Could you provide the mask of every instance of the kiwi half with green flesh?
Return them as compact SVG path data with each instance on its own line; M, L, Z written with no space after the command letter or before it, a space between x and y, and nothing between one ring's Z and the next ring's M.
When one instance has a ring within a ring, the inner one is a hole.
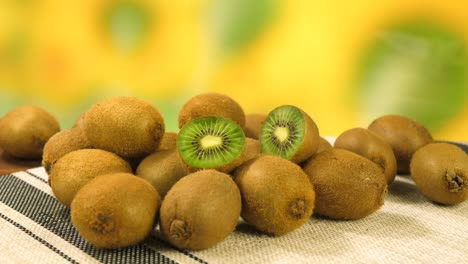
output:
M392 147L397 163L397 172L401 174L409 174L410 170L409 167L412 155L416 150L425 145L432 142L433 140L432 136L428 129L415 120L399 115L386 115L376 119L369 125L368 129L374 132L380 136Z
M241 210L241 196L238 188L230 176L215 170L203 170L186 176L177 182L169 191L163 200L160 212L160 229L163 235L168 242L178 248L183 249L191 249L196 250L208 248L220 242L230 235L234 230L237 224Z
M154 152L157 148L165 131L165 127L163 119L159 111L154 106L147 102L133 97L115 96L106 99L95 104L85 113L83 123L83 129L87 138L94 147L115 153L124 158L142 158Z
M288 159L296 163L300 163L313 155L318 149L320 137L318 129L314 121L304 112L295 106L285 105L274 109L269 114L262 126L259 139L262 153L279 156L283 158Z
M29 105L15 108L6 114L0 121L0 146L5 153L15 158L32 160L35 159L41 159L43 152L43 148L49 138L60 131L60 127L58 122L55 117L48 112L36 106Z
M137 244L145 239L154 228L156 218L161 202L159 195L150 183L145 180L128 173L117 173L115 174L102 175L92 180L81 189L77 194L71 205L71 221L73 225L82 237L91 244L99 248L121 248Z
M262 155L245 163L235 170L233 175L234 179L240 190L242 199L242 211L241 216L247 223L262 232L274 235L281 235L293 231L306 223L312 214L315 201L315 194L313 186L304 172L298 165L290 161L277 156L266 155Z
M246 137L258 140L261 129L262 126L267 116L268 115L262 114L247 114L246 117L245 127L244 130Z
M177 136L177 146L179 154L183 162L189 166L195 168L209 169L210 168L218 168L231 162L241 155L244 147L245 137L242 129L235 122L219 117L209 116L194 119L182 127Z
M431 143L422 147L415 152L411 161L411 175L415 183L418 190L428 199L437 203L450 205L460 203L468 199L468 156L463 150L453 144L443 143Z
M245 114L241 106L234 100L230 97L226 95L218 93L202 93L191 98L184 104L179 112L178 119L178 126L181 128L190 121L197 118L207 116L213 116L222 117L238 124L241 128L245 128Z
M161 150L150 155L141 162L136 170L137 176L144 178L152 184L161 196L162 199L171 187L187 173L182 162L179 157L176 149L170 149L168 150Z
M163 136L160 144L158 150L163 150L176 149L177 146L176 145L177 133L173 132L165 132Z
M369 159L378 165L382 170L386 178L387 184L391 184L396 176L396 160L391 146L378 135L370 130L362 128L353 128L344 132L338 136L334 144L334 147L348 150Z
M73 199L78 191L91 180L99 175L122 172L131 173L132 169L128 163L120 157L113 153L97 149L81 149L69 153L57 160L50 172L49 183L55 196L59 202L69 207Z
M335 219L359 219L367 216L374 212L382 206L387 192L387 186L385 177L381 169L374 163L368 159L347 150L334 148L319 153L313 156L307 163L304 168L305 172L314 186L316 194L315 213L324 216Z
M73 128L69 129L63 130L57 133L50 138L45 145L43 150L42 165L45 169L47 173L50 173L52 167L58 159L66 154L76 150L88 148L93 148L89 142L83 132L80 128Z
M240 156L228 163L219 167L215 168L218 171L226 173L230 173L238 167L249 160L253 159L260 155L260 145L258 141L250 138L245 138L244 148ZM192 173L203 169L195 168L191 167L184 163L183 162L183 166L185 170L186 174Z

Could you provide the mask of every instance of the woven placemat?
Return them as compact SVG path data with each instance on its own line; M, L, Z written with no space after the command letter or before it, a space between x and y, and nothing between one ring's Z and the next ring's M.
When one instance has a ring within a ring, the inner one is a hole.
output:
M56 201L47 182L47 175L42 167L0 177L0 263L181 263L458 263L468 263L468 202L453 206L440 206L429 202L417 192L411 178L406 176L397 176L396 180L391 186L384 207L365 219L354 221L336 221L322 218L312 217L307 224L292 233L279 237L272 237L261 234L241 222L235 232L224 241L212 248L201 251L183 251L173 248L162 240L156 232L142 244L136 246L118 250L108 250L96 249L81 238L71 224L68 209Z

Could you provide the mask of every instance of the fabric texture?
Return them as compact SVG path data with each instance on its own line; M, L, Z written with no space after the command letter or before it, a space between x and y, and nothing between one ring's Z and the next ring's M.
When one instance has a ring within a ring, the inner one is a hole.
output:
M401 263L468 263L468 202L453 206L441 206L430 202L418 193L412 180L407 176L398 176L389 189L389 193L383 207L372 215L361 220L347 221L337 221L314 216L303 226L295 231L280 237L274 237L262 234L240 221L236 231L225 240L212 248L200 251L184 251L173 248L162 239L157 231L143 243L136 246L118 250L110 250L96 249L81 238L70 222L69 210L55 200L47 181L47 175L43 168L37 168L0 177L0 263L197 263Z

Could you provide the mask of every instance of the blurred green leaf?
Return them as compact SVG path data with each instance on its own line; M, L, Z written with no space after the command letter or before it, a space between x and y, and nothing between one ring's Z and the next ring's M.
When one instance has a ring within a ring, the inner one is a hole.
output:
M468 62L466 49L467 45L462 37L449 30L431 22L420 20L394 26L383 32L379 36L369 48L363 59L358 78L358 89L355 96L357 107L365 118L365 122L369 122L379 116L386 114L401 114L415 119L432 129L436 129L443 125L449 118L456 115L463 108L466 98L468 88L467 84Z
M243 48L257 37L262 32L273 17L278 4L277 0L212 0L212 4L208 11L208 28L213 35L221 52L225 54L231 54L236 52Z
M134 1L123 0L114 2L105 10L104 17L104 25L105 31L108 35L113 45L119 50L124 53L129 53L135 51L142 43L150 26L151 19L151 15L149 11L146 7Z

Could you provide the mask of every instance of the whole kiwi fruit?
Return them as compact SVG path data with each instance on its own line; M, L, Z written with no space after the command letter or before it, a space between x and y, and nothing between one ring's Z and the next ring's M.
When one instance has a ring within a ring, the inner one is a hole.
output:
M376 119L369 125L368 129L374 132L380 136L392 147L397 163L397 172L401 174L407 174L410 172L409 167L412 155L416 150L425 145L432 142L433 140L432 136L428 129L418 122L417 121L401 115L385 115Z
M206 116L213 116L222 117L238 124L241 128L245 128L245 114L241 106L234 100L230 97L226 95L218 93L202 93L191 98L184 104L179 112L178 119L178 126L181 128L193 119Z
M141 158L150 154L158 147L165 130L164 122L159 110L149 103L145 101L132 97L120 96L116 96L105 99L93 105L85 114L83 118L83 129L85 134L92 146L115 153L125 158Z
M315 194L313 186L304 172L298 165L290 161L277 156L266 155L262 155L245 163L235 170L233 177L240 190L242 199L242 211L241 215L244 220L258 230L265 233L275 235L281 235L293 231L306 223L312 214L315 201Z
M114 174L102 175L92 180L81 189L77 194L71 205L71 221L73 225L82 237L91 244L99 248L121 248L137 244L142 241L148 236L155 226L157 213L161 203L159 195L150 183L132 174L124 173L116 173Z
M255 113L254 114L250 114L246 115L246 118L244 132L246 136L246 137L258 140L261 128L267 116L268 115Z
M136 171L137 176L144 178L151 183L161 196L163 198L171 187L187 173L182 162L179 157L176 149L171 149L167 150L161 150L154 153L145 158L139 165Z
M60 131L60 127L58 122L55 117L48 112L39 107L31 105L17 107L7 113L0 121L0 146L6 154L19 159L41 159L44 145L54 134Z
M262 126L259 138L262 154L279 156L297 163L301 163L317 152L320 138L318 129L315 123L307 113L296 107L291 105L283 105L272 110L268 115Z
M322 137L320 137L319 142L318 148L315 154L332 148L333 147L329 141Z
M187 249L198 250L208 248L220 242L232 233L236 226L241 212L241 198L239 190L230 176L215 170L203 170L188 175L179 180L169 191L163 200L160 212L160 230L167 241L174 246L180 249Z
M47 173L50 173L52 167L58 159L66 154L76 150L88 148L93 148L89 142L83 132L80 128L73 128L60 131L54 135L48 140L43 149L42 165L45 169Z
M122 172L131 173L132 171L130 165L124 160L115 154L103 150L95 149L81 149L69 153L57 160L51 170L49 178L49 183L55 196L59 202L69 207L77 192L86 184L91 180L99 175Z
M173 132L165 132L160 143L158 150L163 150L176 149L176 145L177 133Z
M396 159L391 146L378 135L370 130L362 128L353 128L343 132L343 133L338 136L334 144L334 147L348 150L369 159L378 165L382 170L386 178L387 184L391 184L396 176Z
M411 171L411 175L415 183L418 190L428 199L437 203L449 205L460 203L468 199L468 157L466 153L458 147L452 144L446 143L430 143L417 150L414 154L410 165Z
M347 150L334 148L319 153L309 160L303 169L314 186L316 194L315 213L324 216L335 219L359 219L367 216L374 212L382 206L387 192L387 186L385 177L382 170L374 163L368 159Z

